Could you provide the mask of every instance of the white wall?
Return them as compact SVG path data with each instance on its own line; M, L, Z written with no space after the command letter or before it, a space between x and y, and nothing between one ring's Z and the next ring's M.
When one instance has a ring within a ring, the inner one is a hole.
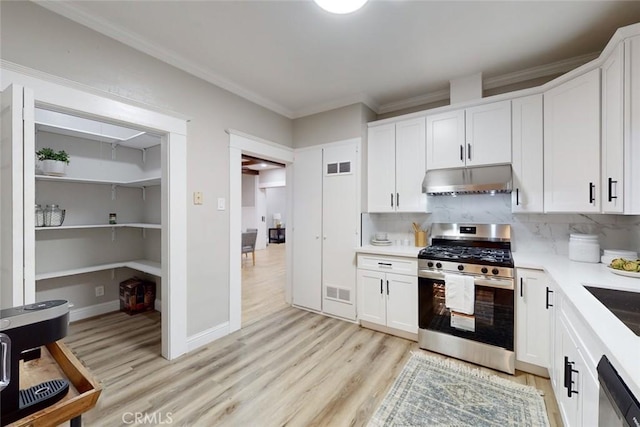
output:
M232 128L292 147L292 121L195 77L51 12L31 2L4 2L0 3L0 54L2 59L100 90L112 96L124 97L134 103L177 113L190 119L187 138L187 220L188 280L185 286L188 307L187 334L191 336L224 323L229 320L229 210L217 211L216 198L229 198L229 137L224 130ZM204 204L196 207L191 203L193 191L203 191Z
M266 188L267 213L266 220L267 228L275 228L273 217L273 213L280 213L282 226L285 227L287 222L286 209L286 204L287 200L286 195L286 187L273 187L271 188Z

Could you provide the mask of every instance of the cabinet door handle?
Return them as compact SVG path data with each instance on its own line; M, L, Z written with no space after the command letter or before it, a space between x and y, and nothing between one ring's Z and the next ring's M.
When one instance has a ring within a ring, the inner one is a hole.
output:
M595 186L592 181L589 184L589 204L591 204L595 202Z
M380 279L380 292L382 296L383 293L383 279Z
M460 161L464 161L464 153L463 155L464 148L462 144L460 146Z
M579 394L577 390L573 390L573 385L576 383L573 380L573 373L579 374L578 370L573 369L575 362L569 362L568 357L564 355L564 364L565 362L564 371L564 386L567 390L567 395L570 399L573 394Z
M396 193L396 207L399 208L399 193Z
M389 295L389 280L387 280L386 283L386 291L388 297Z
M393 209L394 205L394 203L393 199L394 199L393 193L390 193L390 205Z
M378 265L382 267L392 267L392 263L388 263L378 262Z
M617 199L617 196L614 196L612 195L613 191L613 186L614 182L616 185L618 181L617 180L613 180L610 176L608 179L608 201L612 203L613 199Z
M549 294L555 292L551 290L550 290L548 286L546 288L546 299L545 308L548 309L553 306L549 301Z
M516 206L519 206L520 202L519 204L519 188L516 188Z
M521 276L520 281L520 296L522 299L523 295L523 279Z
M468 160L471 160L471 144L468 143L467 146L467 156Z

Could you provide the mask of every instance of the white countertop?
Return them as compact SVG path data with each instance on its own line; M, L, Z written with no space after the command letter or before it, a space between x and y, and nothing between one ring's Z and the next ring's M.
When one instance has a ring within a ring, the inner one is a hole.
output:
M398 256L409 257L417 259L418 253L424 247L406 246L400 246L394 245L384 246L364 245L360 247L356 247L356 253L366 253L380 255Z
M564 295L580 314L609 352L607 356L635 396L640 396L640 338L636 335L618 319L601 303L582 286L586 285L596 287L631 291L640 293L640 278L630 278L614 274L603 264L586 263L571 261L566 257L541 253L529 253L517 251L512 253L516 268L528 268L544 270L554 281L562 291Z

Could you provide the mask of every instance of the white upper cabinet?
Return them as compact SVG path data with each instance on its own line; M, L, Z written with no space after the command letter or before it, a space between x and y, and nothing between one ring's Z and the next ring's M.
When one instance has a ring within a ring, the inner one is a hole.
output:
M457 110L429 116L426 119L427 135L426 139L427 155L426 161L428 170L461 167L465 165L465 157L464 153L465 141L465 114L464 110Z
M555 87L544 93L544 203L545 212L600 212L600 206L600 93L600 69L595 69Z
M623 90L624 80L624 45L620 44L605 62L602 67L602 149L601 153L602 177L601 190L602 211L606 213L622 213L624 209L624 198L623 194L624 182L624 173L623 169L624 159L623 116L624 108L624 94Z
M466 109L466 166L472 166L511 163L511 100L478 106Z
M512 211L520 213L525 212L543 212L543 202L544 198L543 187L543 98L541 94L515 99L512 102L512 164L513 176Z
M426 195L422 193L421 186L425 171L425 118L418 118L369 128L368 137L368 212L426 212Z
M625 41L625 90L624 119L625 123L624 132L624 213L636 215L640 214L640 163L639 159L640 147L640 36L636 36Z
M601 200L603 213L615 213L640 214L640 198L637 194L640 183L640 169L637 158L640 147L640 115L634 112L640 105L640 37L636 36L618 45L602 66L602 148L601 152L602 182Z
M369 212L395 212L395 123L369 128L368 133L368 208Z
M470 166L511 163L511 101L508 100L460 110L453 111L427 116L427 169L440 169Z

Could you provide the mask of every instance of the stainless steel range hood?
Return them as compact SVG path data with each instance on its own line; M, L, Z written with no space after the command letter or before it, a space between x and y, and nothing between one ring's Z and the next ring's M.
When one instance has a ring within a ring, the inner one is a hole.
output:
M511 165L494 165L490 166L484 166L437 170L431 170L426 172L422 185L422 192L430 195L446 195L486 193L490 194L501 193L510 193L512 190L512 172Z

